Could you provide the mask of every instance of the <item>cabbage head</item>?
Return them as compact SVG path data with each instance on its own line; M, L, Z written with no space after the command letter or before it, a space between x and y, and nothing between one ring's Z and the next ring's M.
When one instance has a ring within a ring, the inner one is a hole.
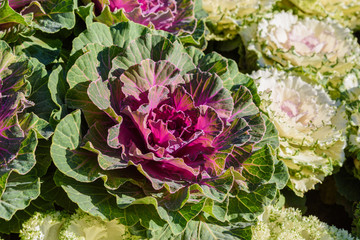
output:
M261 105L261 109L268 114L270 119L274 124L279 134L280 142L278 153L278 157L283 160L289 169L290 177L290 186L299 196L307 191L314 188L315 184L319 183L327 176L331 174L336 166L342 166L345 159L345 155L344 150L346 146L346 130L348 123L344 105L337 103L330 99L329 95L320 86L312 85L306 82L300 77L287 72L281 71L272 68L265 70L259 70L251 75L254 79L258 87L258 91L262 100Z
M359 63L359 57L360 49L356 39L348 28L345 28L335 21L329 18L320 21L315 18L300 18L290 12L280 12L271 14L248 27L248 28L241 33L243 39L248 50L256 53L259 66L275 65L277 64L286 68L295 67L306 68L311 69L314 73L331 74L332 77L339 76L343 76Z
M264 206L274 199L287 180L286 167L273 157L271 143L262 139L271 139L274 135L271 124L264 118L253 101L253 92L250 79L238 72L236 63L215 53L205 54L195 48L184 48L177 38L165 32L152 30L138 24L127 22L108 27L103 24L95 23L75 40L71 58L73 63L67 74L67 81L70 87L66 95L66 102L70 108L77 109L61 120L54 133L51 154L58 171L55 177L57 184L63 187L70 199L77 203L81 209L94 215L109 219L118 218L128 226L138 222L155 237L164 232L171 235L192 234L199 230L208 232L220 221L231 229L231 222L240 221L247 222L239 229L250 225L262 211ZM226 228L220 228L221 238L235 233ZM207 218L213 219L215 225L206 226ZM286 179L277 179L280 175ZM96 37L101 33L103 38ZM252 209L249 214L248 207Z

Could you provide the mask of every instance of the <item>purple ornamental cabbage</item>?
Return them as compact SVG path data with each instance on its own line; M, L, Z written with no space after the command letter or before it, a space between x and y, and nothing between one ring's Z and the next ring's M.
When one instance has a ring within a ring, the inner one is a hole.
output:
M122 117L122 122L113 126L108 133L119 133L113 138L109 136L107 142L112 148L121 149L121 158L125 162L140 166L149 178L164 181L172 180L190 183L200 182L220 175L232 165L232 153L226 151L239 141L243 145L253 144L261 139L261 134L254 140L254 131L251 127L253 118L259 118L259 116L244 119L236 117L238 109L234 108L234 102L230 92L222 86L222 80L214 74L198 72L194 74L181 75L179 69L167 61L144 60L139 64L133 65L122 74L118 80L117 85L123 87L114 89L110 86L110 100L118 115ZM98 83L94 82L90 87ZM228 155L227 159L222 155Z
M236 63L215 53L205 54L195 48L185 48L176 37L162 31L153 30L132 22L124 22L110 27L97 23L90 24L86 31L74 40L73 55L75 59L66 76L69 88L66 94L66 102L69 107L76 110L64 117L57 126L52 139L51 156L58 170L55 177L56 183L66 191L71 200L77 203L81 209L95 215L110 219L118 216L123 224L132 225L139 221L147 228L149 221L160 226L165 222L170 225L172 233L179 234L186 228L188 222L204 212L221 221L233 221L254 222L270 199L276 198L277 189L284 187L287 180L273 180L283 185L269 181L275 176L286 176L286 168L275 169L278 164L272 156L270 147L266 146L269 139L277 138L276 134L255 105L251 91L239 83L247 83L246 77L239 72ZM97 32L109 32L102 38L98 38ZM218 211L230 216L217 215Z
M112 12L122 9L126 17L130 20L146 26L152 26L158 30L162 30L176 34L181 30L188 33L192 33L194 31L196 24L196 20L194 16L194 3L190 0L162 0L164 1L156 0L109 0L109 7ZM101 0L95 0L94 2L99 12L104 6Z

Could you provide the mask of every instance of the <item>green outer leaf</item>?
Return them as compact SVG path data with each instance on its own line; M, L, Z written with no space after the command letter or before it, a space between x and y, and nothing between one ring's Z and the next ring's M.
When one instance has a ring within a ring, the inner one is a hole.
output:
M25 139L21 142L21 146L19 150L15 159L11 161L6 170L11 171L14 170L18 173L23 175L28 173L35 165L36 164L35 155L35 150L38 143L35 131L31 130L30 130ZM0 170L3 171L5 170L4 168Z
M117 23L130 21L129 20L125 15L123 12L123 9L118 10L113 12L111 11L109 6L105 6L100 15L95 18L95 20L103 23L107 25L107 26L111 26Z
M41 187L41 193L40 197L52 205L55 203L68 211L74 211L79 208L78 207L75 203L71 201L66 193L61 187L56 185L53 178L54 178L54 172L51 172L45 176L40 180L42 180Z
M22 118L20 124L22 129L26 130L33 129L37 132L37 136L38 138L49 139L52 134L53 134L53 130L51 126L50 126L48 122L40 118L33 113L26 113Z
M105 46L109 47L115 45L121 48L123 48L127 46L129 42L134 40L139 37L151 32L150 29L142 25L131 22L125 22L113 25L109 28L105 24L99 23L93 23L89 24L88 28L76 38L74 39L73 44L73 48L70 54L74 57L83 48L87 45L91 43L96 43ZM169 37L169 40L175 38L170 34L162 34L166 37ZM162 32L157 31L156 34L161 34Z
M49 121L51 113L56 106L52 100L51 101L51 96L48 87L47 88L48 82L48 75L44 65L34 58L32 57L31 62L33 69L33 73L29 76L27 80L31 83L31 91L27 99L35 103L33 107L27 109L28 112L34 112L38 117L42 118L47 121Z
M270 183L275 183L278 189L283 189L286 185L290 177L287 166L286 165L283 161L279 161L275 162L275 170L273 175L269 182Z
M139 64L142 60L147 59L151 59L155 61L163 60L167 60L181 70L182 73L185 73L196 68L189 56L185 51L182 45L177 41L172 42L172 41L162 36L158 35L153 35L147 34L142 36L131 42L122 55L117 57L113 61L113 68L112 72L119 69L127 69L135 64Z
M179 36L178 36L180 40L183 44L185 46L192 45L197 47L203 50L205 50L206 46L207 46L207 42L205 38L205 31L206 29L205 24L203 20L198 20L196 24L196 27L193 33L191 34L189 34L185 32L180 32Z
M34 170L24 175L20 175L16 172L12 172L8 178L6 185L6 188L2 195L0 199L0 217L6 220L10 220L17 210L25 209L30 203L30 201L36 198L40 195L40 181L35 170Z
M259 215L263 213L264 207L270 204L274 199L277 195L277 191L276 184L264 184L259 186L254 190L249 192L241 190L239 192L236 196L229 199L228 216L228 220L232 223L238 224L244 222L254 223Z
M47 65L55 61L60 55L60 50L62 47L62 42L58 39L44 38L40 38L33 36L28 36L30 37L25 37L21 38L21 45L17 45L16 48L17 53L20 55L19 52L24 52L26 56L31 57L33 57L39 60L42 64Z
M252 154L252 156L244 162L243 167L242 174L246 179L252 183L256 183L257 184L267 182L270 180L275 170L274 167L274 161L272 152L269 146L267 145L261 149Z
M199 52L194 51L194 49L187 49L189 54L194 57L194 62L197 66L199 68L203 71L211 72L212 73L216 73L223 81L223 86L229 90L233 90L233 87L237 85L243 84L249 81L250 78L243 74L239 72L238 67L235 61L226 58L215 52L212 52L202 57ZM252 90L251 93L254 95Z
M68 176L72 177L81 182L91 182L102 176L101 170L97 162L97 155L88 151L80 149L81 137L80 133L81 117L80 109L74 112L68 115L60 121L55 130L53 137L53 142L51 146L51 156L55 164L60 171Z
M108 193L105 189L101 181L96 181L90 184L78 182L75 180L64 175L57 171L54 177L55 183L63 188L73 202L77 203L82 210L91 214L91 215L98 216L104 219L112 219L117 218L119 222L128 226L132 226L140 220L141 224L147 228L156 229L163 225L165 222L159 218L156 210L152 204L147 204L147 202L139 202L124 209L118 207L115 197Z
M185 187L178 190L178 191L172 194L167 194L159 200L159 204L165 206L168 210L172 211L176 211L181 209L186 203L190 196L190 189L189 187Z
M41 177L45 175L52 162L50 155L50 150L51 142L43 139L40 139L37 146L36 147L35 156L36 154L36 164L34 168L38 171L37 172L38 176Z
M219 177L213 180L209 181L208 181L203 184L198 185L201 190L202 193L207 197L215 201L219 202L223 202L229 193L231 189L233 186L234 177L232 173L233 169L228 169L226 172ZM195 188L196 185L193 185L192 188Z
M94 43L95 44L87 45L84 50L86 52L78 58L74 64L69 70L67 74L67 81L70 87L70 89L75 87L78 83L89 82L97 80L101 74L98 72L103 71L97 67L100 66L100 62L98 58L98 54L106 48L100 44Z
M274 149L276 149L279 145L279 139L278 132L275 126L264 113L262 116L265 121L266 126L266 130L261 142L257 143L255 146L256 148L260 148L268 144L269 145Z
M227 210L229 201L229 198L227 198L226 201L225 201L221 203L214 201L210 199L206 199L206 203L204 207L203 212L208 214L212 217L222 222L225 222L227 219Z
M189 221L196 217L202 210L204 206L205 201L203 200L198 203L194 204L187 204L179 210L177 211L166 211L164 207L159 206L158 209L159 214L161 218L165 220L169 225L173 233L176 235L180 234L186 227Z
M57 65L52 71L49 76L48 84L48 88L50 92L51 98L58 108L59 109L54 109L51 114L51 117L49 121L52 126L56 125L61 118L64 117L67 112L67 109L65 103L65 96L68 88L69 88L64 75L64 71L61 65Z
M54 178L56 185L61 186L65 191L73 202L77 203L80 208L84 211L92 215L111 220L115 218L120 218L119 220L122 222L126 222L127 225L132 225L137 222L132 219L128 219L126 215L126 211L117 207L116 198L108 193L105 189L103 185L102 181L96 181L90 184L86 183L79 182L75 180L64 175L58 171L55 172Z
M105 110L110 107L110 96L111 94L109 89L107 86L106 82L101 81L103 80L98 79L98 80L91 82L89 85L87 92L90 99L100 110Z
M209 223L204 220L206 219L197 219L190 221L185 229L182 233L178 235L174 235L171 230L170 226L167 224L162 228L156 231L147 232L149 239L156 240L160 239L175 240L192 239L217 240L221 239L222 240L235 240L242 239L232 234L231 230L229 226L224 226L214 223Z
M73 47L71 52L71 56L72 55L77 51L81 49L90 43L97 43L105 47L109 47L113 45L114 44L110 30L107 26L101 23L95 23L97 22L90 24L87 29L76 38L73 41Z
M38 2L33 2L27 7L22 11L25 13L34 12L34 22L35 28L47 33L54 33L59 31L64 28L68 29L72 29L75 25L75 15L74 11L77 7L77 0L46 0L48 1L43 1L41 6Z
M0 24L13 23L17 23L21 24L28 25L24 17L12 9L9 5L9 4L8 0L4 0L6 1L2 1L2 3L0 7Z
M88 29L93 22L94 14L94 4L92 3L90 4L85 5L87 6L79 6L76 10L77 15L81 17L86 24L87 28Z
M248 89L242 86L240 86L237 92L233 94L234 104L234 112L233 110L231 119L244 117L253 115L258 114L259 110L255 104L252 99L252 95Z

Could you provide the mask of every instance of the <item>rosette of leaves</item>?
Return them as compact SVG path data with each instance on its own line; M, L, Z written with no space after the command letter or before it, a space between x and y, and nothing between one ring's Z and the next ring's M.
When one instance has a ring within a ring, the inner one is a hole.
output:
M360 3L355 0L347 0L343 1L337 0L302 0L304 1L298 0L286 0L293 4L301 10L301 14L313 16L331 17L331 18L335 19L339 22L344 26L353 29L359 29L360 23L358 17L358 13L360 10Z
M14 54L12 50L4 41L0 41L0 70L0 132L0 158L1 162L0 169L0 186L1 190L0 199L0 221L10 220L17 211L25 208L29 205L31 201L38 197L40 193L40 181L39 177L46 172L47 164L50 160L45 160L38 163L35 157L35 153L38 143L38 139L48 139L52 133L51 127L46 121L34 114L33 110L37 107L36 97L31 94L38 88L29 84L39 77L36 72L38 68L36 64L25 58ZM2 222L0 231L2 232L6 224ZM41 114L42 110L36 111Z
M334 20L327 18L321 21L315 18L301 18L289 12L277 12L260 19L255 23L247 27L240 33L247 48L249 56L255 57L256 64L260 67L278 65L287 68L300 68L302 72L308 72L315 76L320 73L324 75L329 75L330 78L337 77L342 77L358 64L360 49L356 39L348 28L344 28Z
M277 0L247 0L235 1L227 0L223 1L219 0L202 0L202 6L204 10L208 15L206 19L206 24L209 29L210 33L205 36L209 40L213 40L220 41L229 40L233 39L238 36L238 33L240 29L240 26L247 22L253 21L255 16L261 15L271 10Z
M67 74L67 81L70 87L65 97L69 108L78 109L61 120L55 131L51 148L52 158L59 171L55 174L55 181L81 209L94 215L110 219L117 218L127 226L137 224L149 238L185 236L233 239L250 237L249 225L253 224L265 205L277 199L279 189L284 187L288 178L285 165L274 158L272 148L277 146L277 136L272 124L261 114L253 101L256 91L251 80L238 72L236 63L215 53L205 54L194 48L184 48L177 38L165 32L153 30L131 22L126 22L108 27L99 23L91 23L88 30L75 39L71 58L73 62Z
M166 31L178 36L184 44L192 45L203 48L207 45L204 37L205 33L205 25L203 21L196 18L194 10L195 6L194 1L190 0L167 0L163 1L155 0L132 0L128 1L120 0L83 0L84 3L88 3L93 2L95 6L95 12L98 16L94 19L110 26L113 24L131 20L132 21L154 29Z
M77 7L77 1L73 0L38 0L40 1L30 0L21 1L15 0L2 0L0 3L0 29L3 38L11 34L14 35L21 33L30 34L29 29L35 29L47 33L55 33L63 29L72 29L75 25L75 13L74 11Z
M330 97L320 85L312 85L303 80L300 76L296 76L290 72L280 71L273 68L265 70L261 70L251 73L258 87L258 91L261 99L261 109L268 114L269 118L274 124L279 134L280 144L278 151L278 157L285 162L289 170L290 176L289 186L293 189L296 194L301 196L307 191L314 188L315 184L319 183L327 176L331 174L336 167L341 166L345 160L346 134L346 130L349 124L344 105L334 101Z

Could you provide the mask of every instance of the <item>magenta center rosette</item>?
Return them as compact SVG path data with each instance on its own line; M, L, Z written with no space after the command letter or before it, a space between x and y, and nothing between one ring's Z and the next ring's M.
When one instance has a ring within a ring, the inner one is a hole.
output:
M155 62L151 60L144 60L140 64L132 66L119 78L123 85L121 91L112 92L111 98L113 102L121 100L118 114L123 117L123 122L112 127L122 133L115 139L107 139L112 146L123 148L122 158L132 162L136 165L140 165L150 178L156 177L162 179L183 180L189 182L195 182L218 175L224 172L226 162L216 162L216 155L223 146L223 142L230 125L229 121L234 105L230 92L222 87L222 80L214 75L203 73L190 74L183 76L179 75L180 70L173 65L166 61ZM152 70L146 73L152 79L136 77L143 68ZM248 134L249 127L245 125L242 130L244 134Z

